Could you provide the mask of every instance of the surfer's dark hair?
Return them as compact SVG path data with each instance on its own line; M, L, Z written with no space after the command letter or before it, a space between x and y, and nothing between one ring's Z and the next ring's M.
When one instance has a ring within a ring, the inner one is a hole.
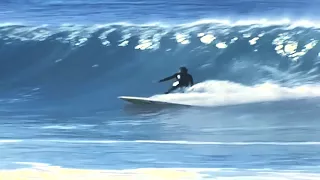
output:
M180 67L180 70L183 72L188 72L188 69L185 67Z

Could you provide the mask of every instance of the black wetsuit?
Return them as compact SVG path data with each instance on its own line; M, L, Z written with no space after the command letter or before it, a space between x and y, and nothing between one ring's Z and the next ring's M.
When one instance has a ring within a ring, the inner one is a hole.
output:
M189 85L193 86L193 78L190 74L186 73L178 72L180 73L175 73L174 75L170 76L159 81L160 82L162 82L175 78L178 80L179 83L177 84L179 85L173 86L164 94L167 94L179 88L186 87L191 86ZM180 79L179 77L180 75Z

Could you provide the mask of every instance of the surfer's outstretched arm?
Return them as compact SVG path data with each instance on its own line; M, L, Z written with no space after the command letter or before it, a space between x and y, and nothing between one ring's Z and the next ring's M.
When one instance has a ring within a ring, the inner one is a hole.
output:
M174 78L176 77L176 74L173 75L163 79L159 80L159 82L163 82Z

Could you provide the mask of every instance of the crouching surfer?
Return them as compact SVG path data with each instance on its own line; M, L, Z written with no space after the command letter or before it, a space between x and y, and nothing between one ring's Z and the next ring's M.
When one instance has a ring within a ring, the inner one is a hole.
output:
M163 79L159 80L159 82L162 82L176 78L177 79L177 83L174 83L172 87L166 92L164 93L167 94L179 88L187 87L189 86L193 86L193 83L194 85L192 74L191 76L188 72L188 69L185 67L180 67L180 72L173 74L173 75Z

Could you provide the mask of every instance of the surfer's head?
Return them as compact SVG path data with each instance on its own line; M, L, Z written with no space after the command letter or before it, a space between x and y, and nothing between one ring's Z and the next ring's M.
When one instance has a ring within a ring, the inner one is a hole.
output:
M187 73L188 71L189 70L185 67L181 67L179 68L181 73Z

